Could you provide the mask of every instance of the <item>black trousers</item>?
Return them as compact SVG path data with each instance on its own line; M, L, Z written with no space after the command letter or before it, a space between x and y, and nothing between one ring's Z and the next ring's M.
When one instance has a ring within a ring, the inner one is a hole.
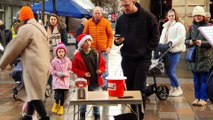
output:
M145 93L146 80L149 67L151 63L151 59L133 60L122 59L121 65L124 73L124 77L125 75L127 78L126 82L127 90L140 90L142 94L143 103L144 109L145 111L145 104L146 100ZM136 106L131 104L132 110L136 112ZM139 109L140 111L142 110L140 109Z
M63 106L66 98L67 98L68 90L69 89L55 89L55 93L54 98L56 103L59 104L59 102L61 106Z
M28 107L27 111L27 115L33 115L34 111L36 110L40 117L42 118L46 118L47 117L47 113L43 104L41 100L33 100L29 102L28 101L28 105L27 109Z

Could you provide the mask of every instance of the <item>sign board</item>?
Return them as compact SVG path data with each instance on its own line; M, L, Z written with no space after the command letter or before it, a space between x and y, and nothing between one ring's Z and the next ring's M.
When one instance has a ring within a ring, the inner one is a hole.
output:
M213 48L213 26L207 26L203 27L199 27L198 29L201 33L207 40L211 45Z

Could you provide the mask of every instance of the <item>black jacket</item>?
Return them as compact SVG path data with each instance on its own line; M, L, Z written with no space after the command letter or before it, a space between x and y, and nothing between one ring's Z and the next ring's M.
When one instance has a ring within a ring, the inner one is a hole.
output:
M154 16L154 15L149 12L146 11L142 8L140 6L137 2L136 5L137 9L138 7L138 11L136 13L128 15L126 14L121 15L118 19L117 21L115 34L121 34L122 38L123 36L125 40L124 39L123 45L121 49L121 56L126 59L134 60L141 59L151 59L151 52L158 46L159 40L159 33L158 24ZM120 45L115 42L114 43L116 45Z

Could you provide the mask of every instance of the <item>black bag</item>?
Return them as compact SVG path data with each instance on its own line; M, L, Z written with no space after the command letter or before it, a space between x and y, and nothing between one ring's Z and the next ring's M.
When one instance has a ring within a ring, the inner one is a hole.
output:
M191 62L195 60L195 46L193 47L188 48L188 50L186 56L186 61L187 61Z

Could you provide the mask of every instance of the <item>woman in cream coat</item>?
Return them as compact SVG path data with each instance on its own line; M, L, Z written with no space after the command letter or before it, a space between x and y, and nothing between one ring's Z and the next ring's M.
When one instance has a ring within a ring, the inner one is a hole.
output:
M22 89L20 98L27 102L28 102L28 109L26 115L21 119L24 120L32 120L32 115L35 109L40 116L40 120L49 120L49 118L42 102L42 99L44 99L45 91L45 89L49 74L50 62L50 55L49 51L47 34L43 26L40 25L34 18L33 12L32 11L30 7L26 6L25 6L20 10L20 14L19 19L23 25L19 28L17 36L9 43L1 59L0 64L0 68L3 69L9 64L16 60L19 55L21 56L23 68L23 78L25 89L26 90Z
M172 46L172 48L168 54L168 67L166 67L166 73L168 76L170 80L170 84L171 88L169 94L170 96L174 96L173 97L182 95L183 93L180 87L178 77L177 79L176 72L176 66L179 62L181 54L181 52L184 52L186 48L185 45L184 40L185 42L185 37L186 31L184 26L180 21L176 12L174 9L172 9L168 11L167 15L168 21L164 24L163 25L163 30L160 39L160 44L164 44L168 46Z

